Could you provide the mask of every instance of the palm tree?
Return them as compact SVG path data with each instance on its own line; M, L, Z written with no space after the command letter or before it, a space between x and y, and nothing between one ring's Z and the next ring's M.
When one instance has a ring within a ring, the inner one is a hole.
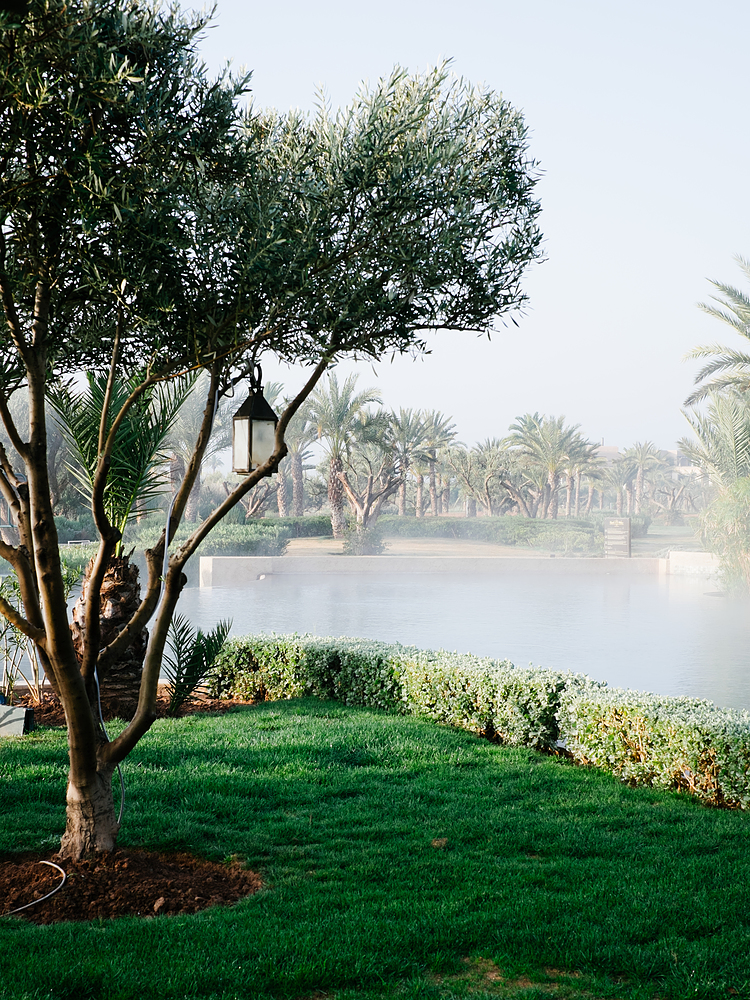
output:
M690 414L683 411L698 440L683 438L678 442L681 452L689 458L692 464L701 468L714 486L723 491L739 479L750 476L750 401L744 393L736 391L712 392L706 414Z
M573 455L582 453L590 445L578 433L579 425L565 426L564 417L549 417L536 413L520 416L509 428L511 433L505 441L512 447L517 449L545 474L546 480L541 499L541 517L556 518L560 480Z
M694 378L698 386L688 398L685 404L691 406L704 399L710 394L730 388L742 391L750 390L750 354L718 344L698 346L686 355L688 359L709 359ZM710 281L720 294L711 297L718 306L702 303L698 306L709 315L725 323L746 339L750 339L750 297L739 289L721 282ZM737 254L735 259L746 278L750 279L750 261Z
M331 513L333 534L337 539L344 536L346 525L344 511L344 490L339 475L344 470L344 459L348 454L356 428L356 422L368 404L382 402L376 389L368 389L355 393L357 375L348 376L341 387L334 372L328 376L328 389L318 388L309 397L309 418L316 428L318 439L323 442L328 460L328 497Z
M407 477L413 465L423 462L426 457L426 440L425 427L421 411L401 408L397 414L393 413L391 438L394 455L402 477L398 492L398 514L403 517L406 513L406 499Z
M428 465L430 505L430 512L433 517L438 516L439 512L436 476L436 469L439 452L448 448L456 438L455 425L450 422L450 418L438 411L428 411L423 415L424 437L424 444Z
M130 409L121 426L112 456L104 494L105 515L121 536L108 566L100 593L100 623L102 648L107 646L130 620L140 604L139 572L123 549L125 528L135 512L141 514L157 509L153 502L168 490L168 478L163 474L165 440L194 384L194 376L156 385ZM81 493L90 502L98 461L100 423L108 380L107 374L89 374L84 388L61 383L49 396L63 426L75 464L70 467ZM145 629L133 642L119 660L110 664L105 675L99 678L103 695L123 697L128 707L137 697L148 635ZM84 573L81 594L73 610L72 639L78 656L82 657L86 628L85 612L88 583L93 566L93 559ZM141 380L137 374L127 380L113 382L109 414L115 414Z
M304 515L305 504L304 487L304 463L312 457L310 446L315 440L317 436L317 431L308 406L304 405L295 414L285 432L285 440L288 450L288 461L292 483L292 512L295 517L300 517ZM288 462L286 458L281 464L280 469Z
M650 441L645 442L637 442L624 452L624 457L633 464L636 470L635 483L635 497L634 510L635 514L641 514L645 492L646 474L656 470L662 465L662 458L656 446Z

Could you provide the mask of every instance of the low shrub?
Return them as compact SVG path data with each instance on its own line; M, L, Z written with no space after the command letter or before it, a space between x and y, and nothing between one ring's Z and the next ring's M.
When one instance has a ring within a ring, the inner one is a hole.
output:
M92 515L75 519L71 519L56 515L54 519L58 537L58 541L61 545L71 541L87 540L93 542L98 540L99 536Z
M290 517L265 517L259 523L278 527L284 529L289 529L291 538L308 537L331 537L333 533L330 515L312 515L314 516Z
M750 712L717 708L711 701L683 697L671 698L633 691L590 686L577 690L564 692L559 710L560 730L567 750L576 761L605 769L630 782L689 791L710 804L748 808L750 804Z
M361 705L418 715L497 739L507 744L543 748L553 746L558 737L557 709L563 688L592 682L582 676L537 668L515 668L510 662L442 651L422 651L417 648L358 639L295 635L255 635L233 639L225 644L208 684L214 697L239 697L250 700L275 700L306 696L335 699L351 705Z
M603 533L601 527L593 522L582 520L541 520L512 516L468 518L438 517L421 518L393 516L379 517L378 526L384 537L433 538L437 537L456 538L535 548L542 548L558 552L594 555L603 554Z
M214 528L197 549L196 556L279 556L284 555L291 533L290 529L259 520L241 525L221 524ZM126 546L135 546L137 551L141 552L157 543L164 525L152 522L143 527L135 525L128 528L126 535ZM196 525L182 524L178 530L171 544L187 540Z
M708 804L750 808L750 713L720 708L700 699L664 697L608 687L581 674L536 668L520 668L506 661L358 639L294 635L250 635L226 642L207 683L213 696L263 701L310 696L420 716L495 739L509 745L546 749L562 746L576 762L608 770L628 782L688 791Z

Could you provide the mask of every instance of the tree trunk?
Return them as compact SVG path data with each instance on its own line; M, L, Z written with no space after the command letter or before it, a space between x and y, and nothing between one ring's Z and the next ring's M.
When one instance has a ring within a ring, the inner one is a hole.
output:
M199 504L201 488L201 472L199 468L194 485L190 493L185 509L185 522L194 523L199 520Z
M622 516L623 512L623 503L622 490L619 486L616 491L616 512L618 516Z
M289 511L287 481L286 470L279 467L277 473L277 490L276 494L277 498L277 504L279 517L289 517Z
M66 829L61 841L59 858L75 860L101 852L109 852L115 850L119 826L116 818L111 783L113 767L101 766L95 773L91 781L75 784L69 779L67 790L67 810Z
M406 478L404 478L399 487L398 494L398 516L406 516L406 492L407 488L406 483Z
M477 517L477 511L476 500L472 497L467 497L465 501L465 517Z
M331 518L333 537L340 538L344 536L346 528L346 521L344 511L344 490L338 475L343 469L343 463L341 457L331 458L329 467L328 498L331 511Z
M434 461L430 461L429 466L429 485L430 507L431 516L436 517L438 516L437 494L436 473L436 465Z
M577 519L580 515L581 484L582 472L578 471L575 477L575 492L574 515Z
M422 517L424 512L423 509L423 475L420 473L416 475L416 488L415 511L416 517Z
M558 478L557 474L550 474L548 485L549 489L549 499L547 515L549 519L557 519L558 513Z
M443 489L442 498L442 513L447 514L450 512L450 482L448 481L445 485Z
M598 506L600 511L603 511L604 505L604 490L599 489L599 499Z
M585 510L585 516L588 517L591 511L595 490L594 484L589 484L587 502Z
M640 514L642 510L644 491L644 469L639 466L636 479L635 504L635 514Z
M130 562L127 556L112 558L105 574L100 593L100 624L102 649L112 642L129 621L139 606L141 598L138 567ZM117 708L129 718L138 700L144 659L149 634L145 629L134 640L118 660L108 666L99 680L102 698L117 699ZM73 609L71 629L76 656L81 663L86 632L85 607L89 579L93 564L93 559L86 568L80 596Z
M305 503L304 490L304 479L301 453L294 453L291 457L291 464L293 512L295 517L300 517L304 516Z
M574 479L572 474L568 474L566 484L566 506L565 513L567 518L571 517L574 485Z

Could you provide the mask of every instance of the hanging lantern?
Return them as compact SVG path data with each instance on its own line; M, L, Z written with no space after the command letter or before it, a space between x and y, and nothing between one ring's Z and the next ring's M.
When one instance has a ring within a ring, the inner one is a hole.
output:
M260 366L256 364L255 371L250 380L251 388L250 393L233 417L232 451L233 455L233 472L240 474L247 474L266 462L273 453L275 446L275 432L278 421L276 414L263 396L261 380L262 374Z

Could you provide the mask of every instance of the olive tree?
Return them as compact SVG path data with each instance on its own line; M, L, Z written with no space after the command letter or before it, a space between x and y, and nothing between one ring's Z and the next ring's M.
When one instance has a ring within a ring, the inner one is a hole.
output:
M111 787L112 772L151 727L168 628L185 582L184 565L213 527L262 480L272 474L286 453L285 429L328 367L342 356L378 359L388 353L425 350L430 329L489 331L496 317L522 304L521 276L539 253L534 163L529 161L523 117L499 96L450 79L444 67L417 77L398 69L337 114L321 108L315 117L257 112L243 104L247 79L208 80L194 49L206 19L134 0L30 0L25 13L0 13L0 292L6 322L0 338L0 417L20 462L0 450L0 488L17 524L19 544L0 543L19 580L23 611L0 599L0 612L33 642L66 714L70 760L62 857L77 857L115 847L118 828ZM101 644L98 592L120 535L103 504L115 444L129 412L157 383L200 371L207 373L202 421L159 542L146 553L148 575L140 605L114 640ZM71 637L49 482L45 400L52 386L82 371L107 373L91 496L99 542L87 589L86 630L78 659ZM273 456L243 479L185 541L170 547L205 455L217 407L266 355L309 367L305 385L280 413ZM137 708L124 730L110 743L93 709L97 674L149 624L150 631ZM22 425L12 419L11 398L20 389L28 392L28 420ZM129 396L114 408L112 386L140 372Z

